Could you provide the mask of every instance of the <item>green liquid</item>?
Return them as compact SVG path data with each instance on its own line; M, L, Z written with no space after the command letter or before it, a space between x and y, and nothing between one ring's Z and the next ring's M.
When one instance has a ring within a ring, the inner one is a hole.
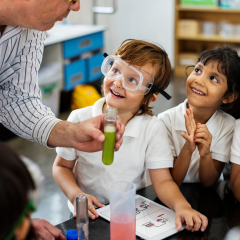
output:
M112 126L106 126L104 130L105 140L103 144L102 162L106 165L111 165L113 162L114 157L114 153L116 137L116 128Z

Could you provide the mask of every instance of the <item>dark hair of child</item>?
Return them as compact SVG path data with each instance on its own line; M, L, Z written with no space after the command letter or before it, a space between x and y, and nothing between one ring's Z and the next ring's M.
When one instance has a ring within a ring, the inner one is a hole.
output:
M208 62L215 62L218 64L217 67L219 73L224 75L227 79L228 90L226 91L225 96L227 96L230 94L234 94L236 98L232 103L224 104L220 105L220 109L236 118L240 118L240 58L235 50L229 46L225 45L227 46L220 47L222 46L217 46L215 49L207 50L201 53L198 58L198 62L202 62L205 66Z
M0 222L0 239L5 239L7 236L13 229L16 223L27 205L28 201L29 201L28 196L29 192L35 188L33 180L30 174L25 165L21 160L17 154L4 144L0 143L0 191L0 211L1 215ZM32 228L29 230L32 231Z
M150 63L155 67L154 80L154 85L163 90L167 88L170 82L171 76L171 64L168 57L167 53L163 49L163 48L155 44L140 40L130 39L126 39L128 40L123 41L114 55L120 55L121 59L122 59L131 65L136 66L140 68L146 64ZM152 107L148 107L153 95L153 94L150 90L149 93L145 95L143 99L140 107L137 113L135 113L135 116L145 115L146 114L152 116L155 114L151 111ZM154 94L159 94L158 92Z

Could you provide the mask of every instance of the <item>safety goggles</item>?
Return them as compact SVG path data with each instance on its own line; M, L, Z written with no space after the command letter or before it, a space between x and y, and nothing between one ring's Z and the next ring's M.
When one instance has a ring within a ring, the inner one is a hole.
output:
M102 64L101 69L103 75L109 79L114 80L114 81L120 78L122 82L122 86L127 90L131 91L132 92L136 92L142 95L146 95L150 90L154 93L157 92L161 93L168 100L172 97L169 95L163 90L153 85L154 80L153 76L139 69L134 66L130 65L126 62L119 57L121 56L110 55L109 57L105 52L104 56L105 58Z

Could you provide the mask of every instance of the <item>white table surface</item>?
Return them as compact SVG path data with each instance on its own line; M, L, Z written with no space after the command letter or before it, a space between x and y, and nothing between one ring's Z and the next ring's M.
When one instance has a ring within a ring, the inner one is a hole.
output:
M44 43L45 47L46 46L62 42L68 40L84 36L106 30L106 26L100 25L83 25L65 24L57 24L51 29L47 31L47 37Z

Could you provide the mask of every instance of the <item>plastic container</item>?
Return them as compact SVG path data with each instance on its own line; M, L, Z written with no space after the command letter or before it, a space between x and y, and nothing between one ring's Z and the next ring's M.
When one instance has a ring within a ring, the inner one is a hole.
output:
M89 238L89 226L88 207L88 200L86 196L82 194L81 194L77 196L76 201L76 224L77 230L78 240L88 240Z
M136 217L135 198L136 188L134 184L129 182L123 181L118 181L120 182L115 182L111 184L110 189L110 229L111 240L136 240Z
M60 92L60 82L62 79L62 68L60 63L54 63L54 62L49 64L41 66L40 71L39 69L38 80L39 86L41 90L42 96L42 103L48 107L50 107L52 111L56 116L59 115Z
M219 35L222 37L229 38L234 36L235 34L235 25L227 22L220 22L219 25Z
M104 130L105 140L103 144L102 161L105 165L111 165L113 162L114 157L114 153L116 137L116 123L118 118L117 116L118 112L116 108L112 108L110 107L106 109L104 128Z
M203 22L202 23L202 34L206 36L212 36L216 34L216 31L217 27L215 22L207 21Z

